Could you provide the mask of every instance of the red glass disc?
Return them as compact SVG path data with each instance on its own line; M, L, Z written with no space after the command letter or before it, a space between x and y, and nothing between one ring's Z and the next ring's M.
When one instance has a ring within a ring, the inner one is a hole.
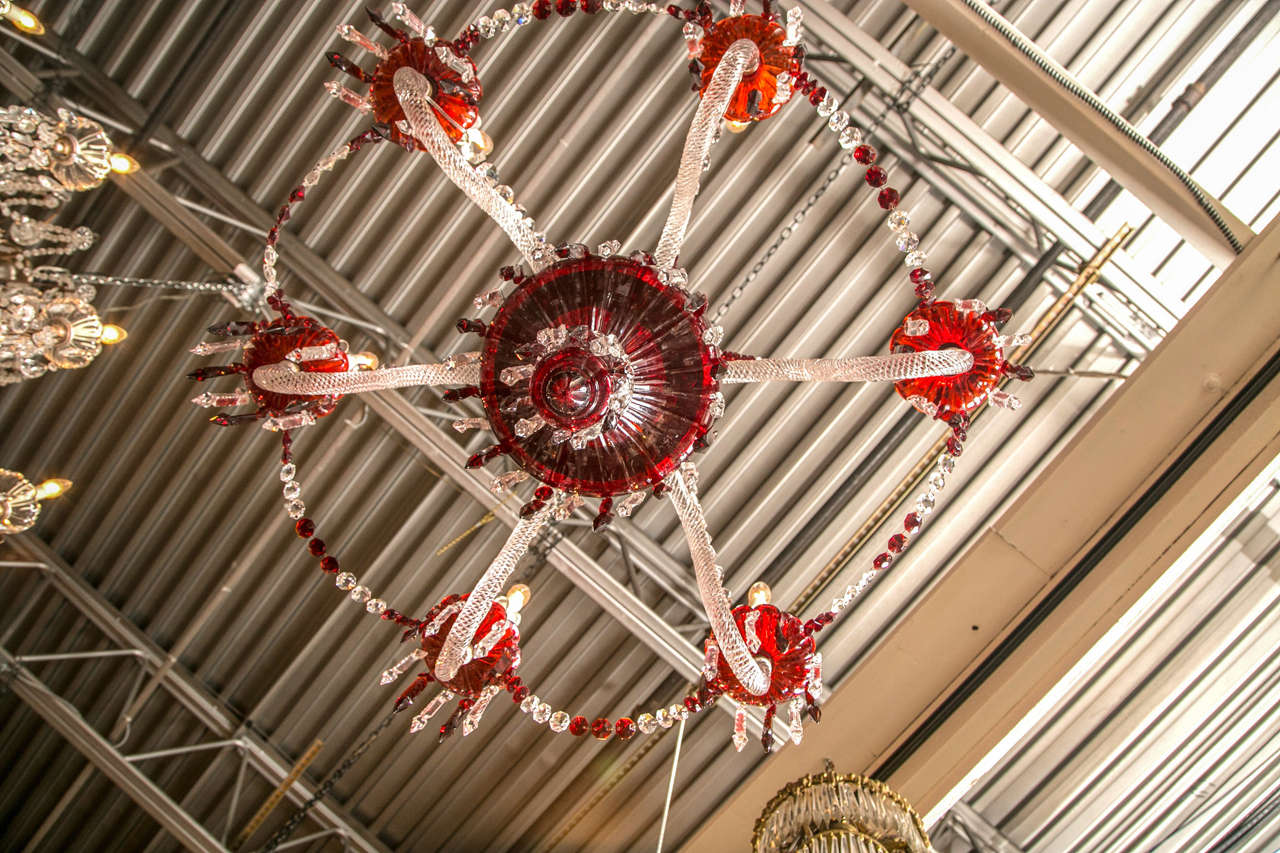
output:
M719 351L703 342L706 326L699 313L687 309L688 293L681 288L660 282L654 269L628 259L591 257L561 261L520 283L488 326L481 364L481 393L490 424L504 450L523 469L546 484L567 491L606 497L658 484L686 458L713 422L711 395L718 391ZM538 333L563 327L574 332L569 341L552 352L543 352L538 343ZM589 426L602 432L576 450L568 440L553 441L557 430L578 430ZM507 367L534 366L530 376L508 386L499 381ZM547 424L528 436L517 436L516 423L537 415ZM617 356L593 354L588 348L610 338L620 347Z
M928 330L922 335L907 335L903 327L896 329L890 339L890 351L896 353L914 351L960 348L970 351L974 358L974 366L967 372L962 374L906 380L895 383L895 389L905 400L917 395L936 405L938 419L947 420L954 414L969 411L981 404L1001 377L1004 354L998 340L998 329L980 313L959 311L953 303L940 301L913 311L906 320L928 320Z
M478 115L478 105L483 90L470 58L464 60L471 65L472 77L471 82L464 82L460 74L443 63L435 54L436 45L451 50L446 41L438 40L430 46L423 39L413 38L389 51L387 58L379 62L374 71L369 94L375 120L390 126L392 139L400 145L411 141L421 150L421 145L410 135L398 129L396 124L406 118L395 93L393 79L395 71L404 66L413 68L429 80L432 88L431 97L438 107L435 111L447 135L456 142L462 138L464 130L474 124Z
M760 51L760 66L753 71L745 73L725 112L725 118L737 122L760 121L774 114L782 105L773 103L777 88L777 78L780 73L793 71L794 48L783 44L787 34L782 26L760 15L744 15L715 21L706 29L701 42L701 52L698 57L703 66L702 79L702 93L709 86L716 67L728 48L738 39L748 39L754 42ZM754 99L756 107L755 113L750 110Z
M741 605L732 610L736 626L748 642L748 650L752 647L752 635L759 640L759 649L752 654L759 661L767 661L770 666L770 687L767 693L759 696L749 693L739 682L722 653L718 659L716 678L711 683L712 687L745 704L767 706L785 701L795 696L804 694L810 675L810 668L817 644L812 636L804 633L801 619L770 604L755 606ZM754 627L747 624L751 613L756 613ZM713 642L709 635L707 642Z
M312 402L305 409L316 417L321 417L333 411L340 396L291 395L267 391L254 384L251 376L257 367L282 361L295 349L339 344L339 338L334 332L313 319L305 316L294 316L287 320L277 319L263 330L256 333L244 347L242 361L245 366L245 384L258 403L259 410L273 416L281 415L292 406L295 411L299 402ZM339 351L328 359L304 362L300 367L304 372L344 372L348 370L348 360L345 352ZM300 328L304 331L286 333L272 333L273 329Z
M518 631L510 627L500 640L486 656L473 659L460 667L454 678L447 682L442 682L442 686L461 696L474 698L479 695L504 657L511 658L518 655ZM421 646L426 655L423 661L429 671L434 672L436 662L445 640L457 617L455 612L445 620L435 633L422 637ZM473 643L485 637L493 625L506 618L506 611L500 604L494 603L477 630ZM450 595L440 603L440 607L467 600L468 595Z

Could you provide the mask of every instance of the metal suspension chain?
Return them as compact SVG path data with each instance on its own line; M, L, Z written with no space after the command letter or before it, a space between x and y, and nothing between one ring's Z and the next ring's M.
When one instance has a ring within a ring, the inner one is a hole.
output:
M756 280L761 272L801 224L834 182L841 176L854 161L853 151L845 151L818 187L811 194L802 207L795 211L787 225L782 228L760 258L737 286L733 288L726 300L717 309L712 322L718 323L741 296L746 288ZM868 139L879 129L891 109L901 114L905 114L919 95L929 84L940 68L955 52L954 45L948 45L939 55L923 66L913 67L907 78L903 80L894 96L886 100L882 109L864 131Z
M270 853L287 840L306 817L308 813L326 794L330 793L340 779L362 756L369 748L373 742L393 721L400 709L391 712L358 744L354 747L348 755L329 775L321 784L314 795L296 811L289 819L268 841L262 849L262 853Z

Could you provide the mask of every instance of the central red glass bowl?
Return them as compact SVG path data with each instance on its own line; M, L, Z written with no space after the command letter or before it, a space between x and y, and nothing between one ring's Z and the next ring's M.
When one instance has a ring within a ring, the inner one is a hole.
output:
M481 362L481 394L489 421L505 452L525 471L550 486L570 492L606 497L645 488L661 482L688 456L713 423L711 396L719 390L715 375L720 363L719 351L702 340L707 328L699 310L688 309L689 294L680 287L661 282L653 268L629 259L591 257L563 260L520 282L488 326ZM631 381L631 394L616 410L611 409L619 367L593 355L582 345L584 326L586 338L613 336L621 346ZM535 355L538 332L560 327L580 332L573 341L557 351ZM576 450L568 440L552 441L557 429L573 431L599 424L602 433ZM507 368L534 365L531 377L507 386L498 379ZM517 435L514 424L537 414L548 424L525 438Z

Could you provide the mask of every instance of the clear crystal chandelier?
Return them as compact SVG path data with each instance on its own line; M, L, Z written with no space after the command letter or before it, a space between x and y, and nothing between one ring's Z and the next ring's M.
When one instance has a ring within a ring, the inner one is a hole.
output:
M112 171L130 171L137 166L128 156L114 153L102 126L61 109L55 118L27 107L13 106L0 111L0 297L0 385L36 378L50 371L85 367L107 346L125 339L124 329L102 321L91 303L96 289L62 268L36 265L40 258L87 249L95 241L92 231L83 227L68 229L46 220L74 192L95 188Z
M16 471L0 468L0 543L4 536L20 533L32 527L38 518L42 501L58 497L71 488L72 484L69 480L57 478L46 480L35 486L22 474Z
M808 775L785 786L771 799L755 824L752 841L752 853L926 853L933 850L921 819L908 802L881 782L858 775L836 773L829 760L823 773Z
M402 29L370 11L373 24L392 40L389 48L344 23L337 32L376 60L372 73L334 52L328 61L364 86L362 93L330 82L328 92L373 119L374 126L320 160L288 197L267 237L262 274L275 288L278 232L324 174L366 146L388 141L431 157L453 183L506 233L523 262L498 270L499 284L475 298L478 317L459 320L458 331L478 336L476 348L437 363L378 368L352 358L336 333L293 309L280 289L267 299L277 319L222 323L209 329L219 340L199 344L195 353L238 352L238 361L194 371L191 379L237 376L240 385L194 398L201 406L249 408L212 417L221 426L254 423L283 434L281 478L285 506L299 536L342 591L374 616L398 624L420 647L382 674L386 684L421 660L426 667L396 704L402 709L433 681L443 690L413 721L415 732L446 702L461 699L440 730L442 739L460 723L468 734L493 697L505 690L533 720L557 733L623 739L665 728L727 695L739 704L732 741L739 750L747 741L744 704L765 708L764 747L773 748L772 722L780 705L789 713L789 738L800 743L805 713L817 721L822 669L816 636L897 559L922 526L964 446L971 412L986 403L1016 409L1018 400L997 387L1005 377L1031 379L1031 370L1004 360L1010 340L998 331L1011 314L971 299L938 302L924 252L874 150L835 99L805 68L799 8L778 15L766 0L761 14L748 14L739 0L718 20L705 2L691 10L626 0L540 0L481 16L453 41L440 38L401 2L390 6ZM780 359L742 355L722 348L723 332L681 262L680 253L703 171L724 124L737 128L768 119L794 100L808 101L842 148L852 151L887 218L888 233L903 255L918 304L891 336L887 354L845 358ZM762 583L736 608L729 600L698 496L697 470L690 456L711 446L729 385L771 381L891 382L907 403L946 426L949 438L926 489L872 565L825 610L807 619L774 606ZM614 239L596 246L549 241L484 156L493 144L477 133L483 92L470 51L484 39L555 16L623 12L675 18L689 49L689 70L700 101L685 139L666 222L655 246L626 253ZM479 399L485 416L457 419L457 430L487 429L495 442L469 459L468 468L506 460L512 467L492 480L496 493L533 486L509 539L469 594L448 596L420 620L392 608L351 572L343 570L307 515L293 457L291 432L333 412L343 395L422 385L449 386L445 400ZM647 496L670 498L686 535L695 578L709 623L702 684L680 704L613 720L556 710L521 681L513 599L501 590L540 530L591 503L596 529L633 512Z

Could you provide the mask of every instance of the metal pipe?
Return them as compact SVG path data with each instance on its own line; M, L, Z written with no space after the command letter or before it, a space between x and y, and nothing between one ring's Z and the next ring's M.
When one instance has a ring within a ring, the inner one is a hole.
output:
M182 755L214 749L221 749L232 745L243 750L244 744L240 739L231 739L163 749L130 755L125 757L126 761L132 763L154 758L167 757L177 755Z
M145 657L145 653L137 649L111 649L113 650L90 651L69 653L37 654L15 656L15 660L22 664L53 661L107 658L124 656Z

